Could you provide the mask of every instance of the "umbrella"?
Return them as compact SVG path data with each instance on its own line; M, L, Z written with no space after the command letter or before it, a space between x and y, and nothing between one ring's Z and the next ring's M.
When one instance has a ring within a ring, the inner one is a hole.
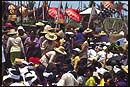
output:
M115 9L115 6L112 1L103 1L102 4L105 8L110 8Z
M48 10L49 15L53 18L56 18L57 13L58 9L59 8L49 8L49 12ZM64 19L64 16L61 10L60 13L59 19Z
M92 8L89 8L85 10L81 12L80 11L80 15L87 14L91 14ZM97 14L101 13L99 12L101 11L95 8Z
M65 10L65 11L68 16L72 19L78 22L82 21L81 20L81 17L78 10L77 10L70 8L68 9Z

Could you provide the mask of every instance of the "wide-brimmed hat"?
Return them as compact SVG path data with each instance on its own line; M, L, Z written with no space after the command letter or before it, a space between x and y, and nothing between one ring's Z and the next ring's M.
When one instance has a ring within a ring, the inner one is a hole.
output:
M47 33L53 31L54 31L54 27L53 29L50 25L50 27L44 28L43 31L39 32L42 33Z
M128 65L126 66L123 65L121 66L123 70L127 73L128 73Z
M44 26L45 24L41 22L37 22L39 23L35 23L35 25L40 26Z
M25 32L24 28L22 27L24 26L20 26L16 29L21 30L23 30Z
M73 29L76 31L80 29L78 26L77 28Z
M84 29L84 33L89 33L93 31L92 29L88 28L85 30Z
M60 30L60 31L56 33L56 35L62 38L63 38L65 34L64 34L63 30Z
M100 36L105 35L107 34L103 31L102 30L99 34Z
M16 29L10 29L8 33L8 35L15 34L16 34L18 33L14 30Z
M57 47L59 48L54 48L54 50L61 54L66 55L68 53L65 52L65 48L62 46Z
M10 74L8 75L3 76L3 81L9 78L11 78Z
M79 53L80 53L80 49L79 48L76 48L72 50L75 51Z
M8 18L8 20L12 21L16 21L17 20L17 16L15 15L9 15Z
M58 37L54 34L52 33L48 33L44 36L49 40L56 40L57 38Z

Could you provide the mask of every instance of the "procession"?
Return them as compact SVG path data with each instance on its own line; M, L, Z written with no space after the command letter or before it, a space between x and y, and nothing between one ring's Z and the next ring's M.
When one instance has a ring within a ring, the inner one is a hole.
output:
M110 86L128 86L128 1L67 1L48 1L2 1L2 64L2 82L1 86ZM56 2L58 2L57 7L55 5ZM73 6L77 4L77 8Z

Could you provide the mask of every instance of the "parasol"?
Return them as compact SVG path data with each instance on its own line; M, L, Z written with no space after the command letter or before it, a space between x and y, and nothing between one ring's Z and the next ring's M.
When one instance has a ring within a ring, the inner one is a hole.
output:
M81 20L81 17L78 10L77 10L70 8L68 9L65 10L65 11L68 16L72 19L78 22L82 21Z
M58 9L59 8L49 8L49 12L48 10L49 15L53 18L56 18L57 13ZM59 19L64 19L64 16L61 10L60 13Z
M105 8L110 8L115 9L115 6L112 1L103 1L102 4Z

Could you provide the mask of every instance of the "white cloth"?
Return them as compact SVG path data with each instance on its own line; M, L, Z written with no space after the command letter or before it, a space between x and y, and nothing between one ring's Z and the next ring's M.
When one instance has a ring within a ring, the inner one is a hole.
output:
M5 58L3 45L2 46L2 63L6 62L5 61Z
M9 86L26 86L24 84L19 82L14 82L16 83L13 83Z
M56 57L56 52L54 51L50 51L45 54L48 56L49 60L47 59L45 55L42 56L40 60L40 61L43 65L47 67L48 65L48 63L55 63L55 58L56 60L55 55Z
M83 79L82 77L84 76L79 76L77 79L77 82L78 80L79 84L82 84L84 80Z
M99 51L97 54L97 58L99 58L99 60L97 61L102 62L102 59L103 61L106 57L106 52L102 51Z
M79 83L71 73L67 72L68 73L63 74L61 78L57 84L57 86L78 86L79 84Z
M97 54L95 50L92 49L88 50L88 51L87 55L88 53L88 58L93 59L95 57L96 57Z
M18 52L23 51L21 52L25 53L23 44L21 38L17 36L11 36L13 37L9 37L7 42L7 46L6 53L9 53L9 51L12 52Z

